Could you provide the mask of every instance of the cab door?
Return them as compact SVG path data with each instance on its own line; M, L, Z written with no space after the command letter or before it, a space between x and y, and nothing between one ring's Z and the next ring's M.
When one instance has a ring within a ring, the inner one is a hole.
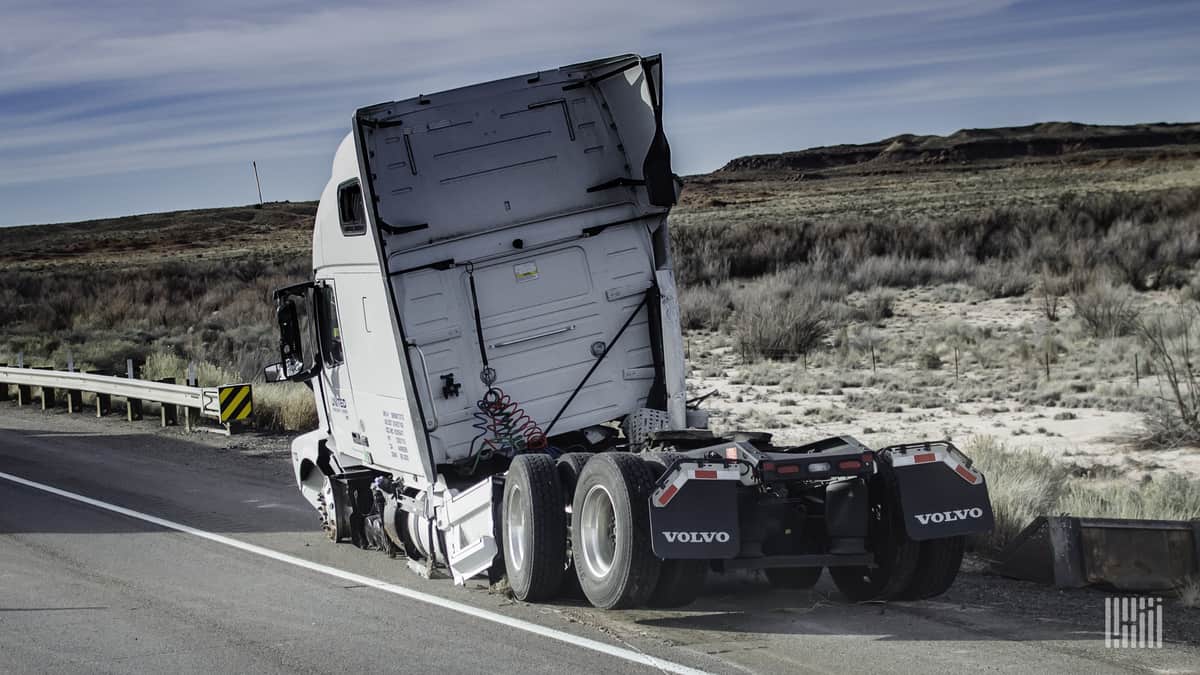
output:
M326 411L334 443L340 455L352 457L355 463L370 461L355 411L353 388L345 356L336 287L333 280L319 280L314 288L313 299L322 365L319 376L325 396Z

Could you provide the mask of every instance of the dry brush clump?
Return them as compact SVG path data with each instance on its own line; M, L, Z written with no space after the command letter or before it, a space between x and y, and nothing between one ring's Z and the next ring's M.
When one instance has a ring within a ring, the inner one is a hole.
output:
M827 305L814 294L799 292L779 295L767 293L744 297L738 304L738 309L734 319L734 330L738 346L744 356L748 358L791 358L810 353L822 345L829 331L828 317L829 313Z
M730 278L750 278L816 262L822 257L858 290L879 286L910 287L970 279L1001 297L1031 283L1033 275L1045 267L1060 275L1076 270L1108 269L1138 290L1186 285L1192 267L1200 258L1200 189L1175 189L1144 193L1066 194L1052 207L1002 208L983 213L931 221L885 216L838 217L827 221L794 221L761 220L731 224L721 221L676 225L672 230L677 275L682 285L724 281Z
M1182 297L1174 308L1156 313L1137 324L1139 333L1159 382L1159 396L1156 405L1146 417L1148 436L1142 441L1150 447L1176 447L1186 445L1200 445L1200 363L1196 362L1200 355L1200 303Z
M1114 285L1107 282L1098 282L1072 296L1072 302L1075 314L1085 325L1092 336L1099 338L1115 338L1133 334L1137 328L1139 312L1136 297L1128 287Z

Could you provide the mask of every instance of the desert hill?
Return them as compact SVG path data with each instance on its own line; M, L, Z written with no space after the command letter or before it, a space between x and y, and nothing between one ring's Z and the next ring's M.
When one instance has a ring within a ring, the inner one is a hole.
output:
M1164 123L1118 126L1092 125L1069 122L1045 122L1026 126L960 130L947 136L905 134L866 144L825 146L784 153L746 156L730 160L718 173L753 171L803 171L853 168L864 170L887 168L894 170L905 164L917 165L1042 160L1092 161L1107 158L1200 157L1200 123L1168 124Z

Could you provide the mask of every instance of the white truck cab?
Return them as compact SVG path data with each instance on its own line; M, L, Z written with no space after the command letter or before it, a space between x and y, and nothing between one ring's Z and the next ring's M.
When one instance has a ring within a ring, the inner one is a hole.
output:
M427 574L446 568L458 583L477 574L505 575L521 599L551 598L573 567L592 603L612 608L656 598L667 604L688 598L678 587L702 574L710 559L746 557L735 488L762 490L762 468L764 447L687 428L704 426L704 415L687 409L684 360L666 217L679 189L662 126L662 58L625 55L362 108L338 150L315 218L312 281L277 291L282 361L268 370L278 378L310 382L318 402L320 427L292 443L297 482L331 538L406 556ZM868 450L847 438L826 448L803 450L807 458L858 457L859 466L823 478L863 483L876 472ZM694 502L726 505L723 516L668 503L682 488ZM867 564L868 549L850 546L843 562ZM661 523L690 524L683 536Z

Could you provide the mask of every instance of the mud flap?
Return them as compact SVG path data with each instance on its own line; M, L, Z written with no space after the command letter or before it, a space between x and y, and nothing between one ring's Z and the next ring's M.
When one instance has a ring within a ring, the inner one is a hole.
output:
M892 461L900 495L901 508L908 537L917 541L987 532L994 528L994 517L985 481L982 474L968 466L960 452L940 449L892 455Z
M658 558L666 560L677 559L727 559L736 557L740 549L736 480L688 480L670 493L666 505L660 505L662 490L651 496L649 504L653 551Z

